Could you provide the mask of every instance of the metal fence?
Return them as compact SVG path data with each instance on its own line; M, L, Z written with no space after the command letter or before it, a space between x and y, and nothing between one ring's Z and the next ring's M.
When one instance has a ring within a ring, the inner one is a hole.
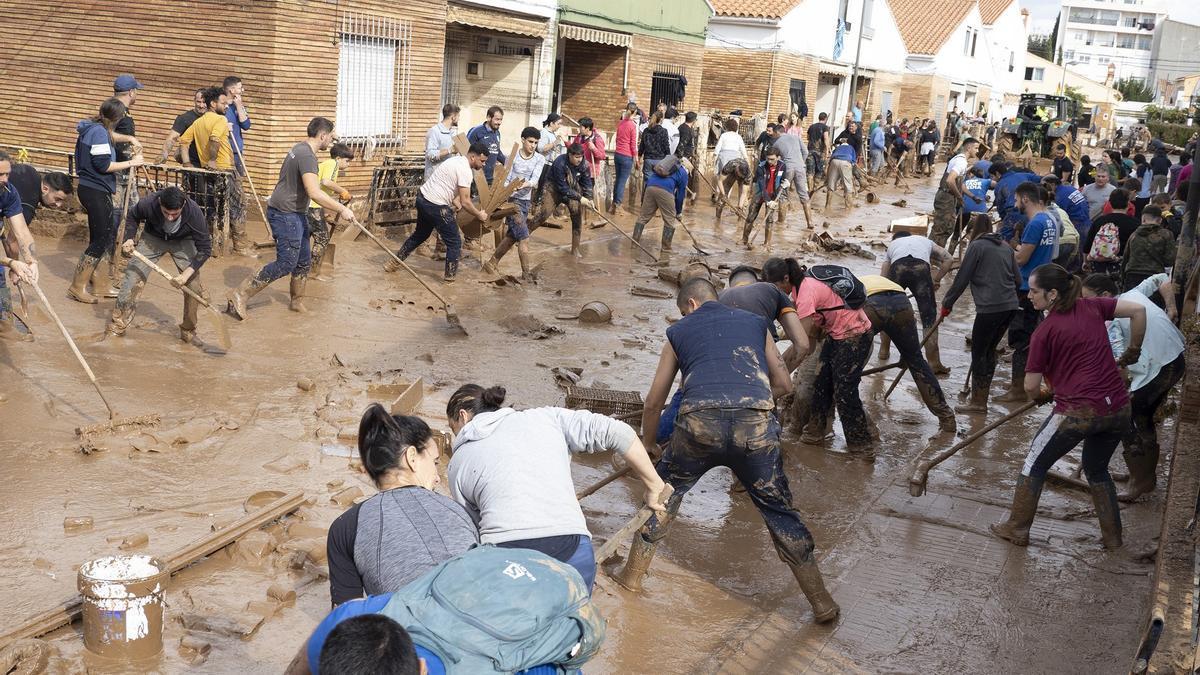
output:
M368 219L374 224L380 225L405 223L414 221L416 217L415 210L416 197L423 182L424 162L423 158L392 156L384 159L383 165L375 168L368 196L369 210Z

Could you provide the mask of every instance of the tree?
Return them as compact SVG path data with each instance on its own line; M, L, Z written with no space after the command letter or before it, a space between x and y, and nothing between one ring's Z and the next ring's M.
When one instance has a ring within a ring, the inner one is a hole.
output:
M1054 49L1052 36L1048 35L1044 35L1030 34L1027 39L1027 51L1049 61L1053 61L1054 57L1053 53Z
M1120 79L1113 85L1115 89L1121 93L1126 101L1135 102L1149 102L1153 100L1154 93L1148 83L1143 80L1130 77Z
M1076 103L1081 114L1089 109L1086 97L1078 88L1069 85L1065 87L1063 95L1071 99Z

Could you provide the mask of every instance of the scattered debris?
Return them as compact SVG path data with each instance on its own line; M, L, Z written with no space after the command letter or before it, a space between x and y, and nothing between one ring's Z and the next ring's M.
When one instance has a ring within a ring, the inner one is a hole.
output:
M296 386L300 389L304 391L311 391L315 385L312 379L306 377L302 377L297 381Z
M118 547L121 551L127 551L137 549L147 545L149 542L149 536L144 533L137 533L123 538Z
M643 286L632 286L629 291L632 295L660 299L672 299L676 294L669 291Z
M286 455L263 465L264 469L277 473L286 474L309 468L309 461Z
M565 334L565 331L558 327L546 324L536 317L525 315L515 315L503 319L499 324L511 334L536 340L547 339L553 336Z
M351 486L340 491L331 496L331 502L332 502L344 508L350 506L360 497L364 494L362 489L357 486Z
M574 367L554 367L551 370L559 387L567 387L575 385L579 383L583 370L582 368Z
M81 517L69 517L64 519L63 524L64 531L69 532L75 532L91 530L94 524L93 518L89 516L83 516Z
M891 205L896 207L903 208L907 207L907 202L905 199L901 199L891 203Z

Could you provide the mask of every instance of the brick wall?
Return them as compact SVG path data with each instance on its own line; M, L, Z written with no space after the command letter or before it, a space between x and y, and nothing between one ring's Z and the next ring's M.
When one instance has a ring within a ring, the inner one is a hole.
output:
M900 99L900 107L895 113L901 117L937 117L940 125L944 125L945 117L948 106L950 83L947 79L933 75L906 74L903 79L903 89ZM942 96L942 108L938 110L938 96Z
M600 128L610 130L614 129L626 100L622 94L626 52L625 48L573 40L563 40L561 95L559 110L575 119L584 116L592 117ZM648 97L649 90L637 92L643 97Z
M777 54L774 65L774 73L771 79L771 88L768 121L774 122L778 114L789 112L790 108L789 90L792 78L805 81L807 103L810 109L807 122L811 122L817 111L813 111L819 74L817 61L809 56L792 52L782 51Z
M757 50L709 47L705 49L703 57L704 81L700 96L700 109L705 112L716 110L724 112L741 109L748 114L763 111L766 105L768 78L771 66L772 52Z
M677 106L681 112L699 109L701 93L703 86L704 60L704 47L701 45L639 35L634 35L629 53L628 86L633 88L643 109L649 112L656 102L650 100L653 73L661 67L668 67L670 72L683 72L688 81L683 102Z

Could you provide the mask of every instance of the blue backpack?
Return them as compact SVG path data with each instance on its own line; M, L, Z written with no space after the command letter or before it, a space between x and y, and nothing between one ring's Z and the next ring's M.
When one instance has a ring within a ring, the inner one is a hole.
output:
M586 584L575 568L536 551L483 545L452 558L396 592L381 612L403 625L415 641L440 656L449 674L510 673L545 664L557 665L560 673L572 672L599 652L605 636L606 622L591 602Z

